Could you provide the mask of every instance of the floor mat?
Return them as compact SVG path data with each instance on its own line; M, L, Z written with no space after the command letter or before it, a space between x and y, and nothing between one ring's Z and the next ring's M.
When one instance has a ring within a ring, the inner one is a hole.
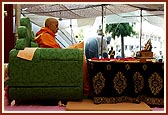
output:
M132 103L124 103L108 104L93 104L95 103L91 100L87 99L82 99L84 100L74 102L72 101L67 102L66 109L68 111L152 111L152 110L146 103L142 102L140 104Z

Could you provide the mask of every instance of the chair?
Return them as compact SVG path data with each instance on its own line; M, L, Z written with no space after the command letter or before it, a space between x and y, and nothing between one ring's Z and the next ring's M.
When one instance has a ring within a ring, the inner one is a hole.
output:
M16 102L25 101L48 100L79 100L83 98L83 49L69 49L47 48L38 48L38 45L33 41L33 37L30 24L30 19L27 17L24 18L21 18L21 24L18 28L18 34L19 38L16 42L15 47L10 51L9 56L9 63L8 67L9 75L9 79L7 83L9 87L9 97L10 101L15 100ZM35 49L32 60L28 60L18 57L19 52L30 48Z

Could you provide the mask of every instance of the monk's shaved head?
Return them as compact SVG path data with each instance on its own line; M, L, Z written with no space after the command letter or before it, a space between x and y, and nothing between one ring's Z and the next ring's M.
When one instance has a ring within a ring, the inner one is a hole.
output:
M58 20L54 18L47 18L45 21L45 27L49 28L49 29L55 33L57 33L58 29Z
M47 18L45 22L45 27L49 27L52 23L57 23L58 25L58 20L54 18Z

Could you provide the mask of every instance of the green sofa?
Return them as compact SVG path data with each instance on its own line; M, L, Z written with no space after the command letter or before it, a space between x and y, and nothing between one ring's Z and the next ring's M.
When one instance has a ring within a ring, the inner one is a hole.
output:
M46 48L38 48L36 43L33 43L32 39L32 32L25 26L21 25L18 29L19 38L16 42L16 46L10 51L9 58L9 63L8 67L9 75L9 79L7 83L9 88L9 97L10 101L15 100L16 102L25 101L48 100L79 100L83 98L83 50L81 49L68 49ZM32 60L28 60L17 57L19 51L27 47L37 47ZM27 22L29 26L30 21L29 18L22 18L23 22Z

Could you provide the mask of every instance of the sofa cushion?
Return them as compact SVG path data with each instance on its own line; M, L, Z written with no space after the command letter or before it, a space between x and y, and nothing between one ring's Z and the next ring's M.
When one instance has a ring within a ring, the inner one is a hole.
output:
M82 98L83 92L82 93L81 87L46 87L48 86L44 87L40 87L34 86L36 87L11 87L9 90L9 97L11 100L15 100L16 102L21 101L39 101L37 100L41 101L48 100L52 101L57 100L78 100Z

